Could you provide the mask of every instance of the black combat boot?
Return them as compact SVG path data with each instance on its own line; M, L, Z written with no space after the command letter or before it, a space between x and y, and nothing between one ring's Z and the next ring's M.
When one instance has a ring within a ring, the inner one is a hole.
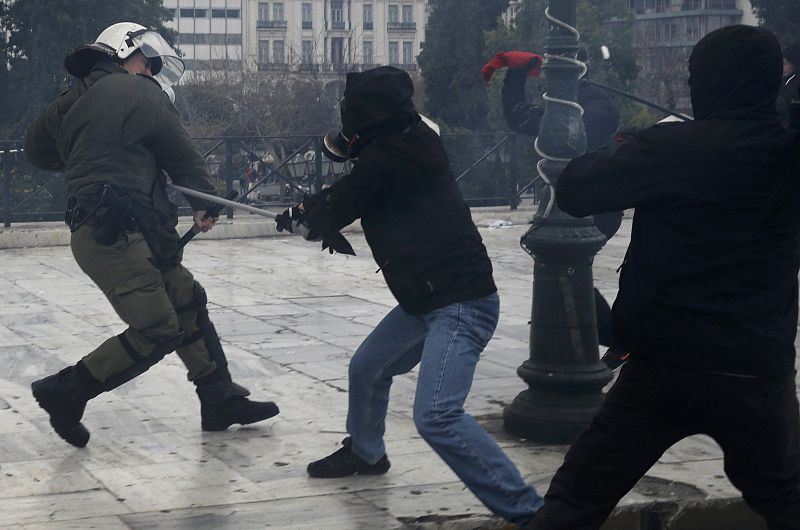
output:
M223 431L233 424L250 424L270 418L278 414L279 410L275 402L263 402L251 401L246 398L250 393L247 389L231 381L226 375L218 370L211 374L195 381L201 405L201 426L203 431Z
M308 475L315 478L337 478L349 476L357 474L366 475L380 475L386 473L390 467L390 463L385 453L379 461L374 464L370 464L353 453L351 449L352 440L349 436L342 441L342 448L328 456L320 460L310 463L307 468Z
M87 401L98 394L93 391L91 382L84 381L87 377L91 378L87 369L83 369L86 373L83 377L79 374L80 364L73 367L68 367L55 374L36 381L31 384L33 394L38 403L50 415L50 423L59 436L75 447L84 447L88 442L90 435L88 430L80 423Z

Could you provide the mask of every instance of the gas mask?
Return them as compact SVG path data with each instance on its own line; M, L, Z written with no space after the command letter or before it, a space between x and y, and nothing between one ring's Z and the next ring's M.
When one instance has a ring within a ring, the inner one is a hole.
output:
M335 162L344 162L348 160L357 160L359 155L368 144L368 140L361 137L353 131L349 124L345 99L343 97L340 103L340 113L342 124L341 129L331 129L325 136L323 141L322 150L326 157ZM438 135L440 135L440 129L437 124L425 116L420 114L421 121Z

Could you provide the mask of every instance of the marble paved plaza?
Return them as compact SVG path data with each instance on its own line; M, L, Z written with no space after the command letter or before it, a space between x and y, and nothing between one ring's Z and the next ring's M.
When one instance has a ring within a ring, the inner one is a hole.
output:
M304 469L308 462L335 451L343 437L347 400L347 364L354 349L394 303L360 233L347 235L358 253L356 257L333 256L296 237L194 241L187 247L185 262L208 291L212 317L223 340L234 377L260 399L276 400L282 414L259 424L220 433L201 433L197 398L177 357L172 355L136 380L90 402L83 421L93 435L86 449L76 449L57 438L30 394L30 382L76 361L108 337L125 329L102 295L75 264L67 246L0 250L0 528L299 528L314 529L495 528L500 525L416 434L411 415L416 373L395 378L387 423L387 449L393 468L384 476L326 480L309 480ZM501 410L526 386L514 371L528 355L528 326L531 304L532 260L518 246L526 225L491 228L484 222L481 231L493 260L503 308L498 329L479 363L467 409L489 429L530 480L544 493L567 448L536 445L505 434L500 427ZM720 451L709 439L697 436L670 449L622 504L622 508L679 496L688 500L728 499L737 495L723 475ZM626 218L622 231L596 258L595 276L599 288L612 299L630 225Z

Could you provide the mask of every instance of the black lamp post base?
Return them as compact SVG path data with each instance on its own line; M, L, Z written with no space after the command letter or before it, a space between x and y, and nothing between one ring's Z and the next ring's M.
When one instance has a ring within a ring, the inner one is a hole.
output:
M527 389L518 394L512 403L504 409L503 420L503 427L505 431L519 437L546 444L572 444L589 425L594 415L604 400L604 395L599 390L587 393L557 392L550 390L539 390Z

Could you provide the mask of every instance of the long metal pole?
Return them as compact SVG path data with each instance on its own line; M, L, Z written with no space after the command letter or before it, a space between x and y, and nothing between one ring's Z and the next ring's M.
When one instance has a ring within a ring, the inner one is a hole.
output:
M273 219L277 217L278 214L234 201L201 192L171 183L167 183L167 187L186 195L202 199L234 209L238 209Z

